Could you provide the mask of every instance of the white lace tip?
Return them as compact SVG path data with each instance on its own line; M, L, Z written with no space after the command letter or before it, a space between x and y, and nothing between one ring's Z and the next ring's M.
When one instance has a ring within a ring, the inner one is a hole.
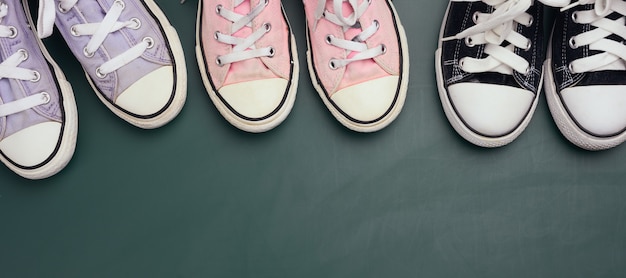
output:
M454 36L450 36L452 37L445 37L440 40L443 42L450 41L458 39Z
M563 12L572 8L579 5L579 2L575 2L571 4L564 7L560 9L560 12Z

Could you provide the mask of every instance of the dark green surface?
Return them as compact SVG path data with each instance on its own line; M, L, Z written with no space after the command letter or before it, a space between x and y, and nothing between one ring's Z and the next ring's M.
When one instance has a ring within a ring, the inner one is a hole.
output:
M526 132L510 145L493 151L472 146L456 134L446 120L437 95L433 62L440 24L447 1L394 0L406 28L411 51L410 87L404 111L392 125L377 134L358 134L347 130L334 120L312 88L306 67L302 66L298 95L293 112L283 124L267 134L247 134L232 127L216 112L203 87L194 54L196 0L180 6L176 0L157 0L181 35L189 73L188 101L178 119L156 131L138 130L114 116L96 97L58 35L45 41L74 86L80 115L79 140L74 158L63 172L45 181L28 182L0 166L0 277L451 277L626 277L626 204L625 145L599 154L580 150L568 143L556 129L543 98ZM305 65L305 30L302 1L288 0L283 2L297 38L301 65Z

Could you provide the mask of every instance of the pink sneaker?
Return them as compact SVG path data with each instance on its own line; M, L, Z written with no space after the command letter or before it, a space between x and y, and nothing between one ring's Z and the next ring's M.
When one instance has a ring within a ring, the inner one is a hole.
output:
M325 104L334 116L345 126L358 132L372 132L382 129L393 121L401 111L404 103L408 84L409 64L408 50L405 33L391 0L303 0L304 4L308 28L308 49L307 54L309 70L315 87Z
M211 99L224 118L237 128L250 132L263 132L274 128L286 118L294 104L297 89L299 68L295 41L281 4L280 0L200 0L197 18L197 36L196 55L205 86Z

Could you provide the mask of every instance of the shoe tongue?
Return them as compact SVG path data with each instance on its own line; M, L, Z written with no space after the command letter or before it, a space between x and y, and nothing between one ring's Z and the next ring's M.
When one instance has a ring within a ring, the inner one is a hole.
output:
M250 13L251 9L250 1L243 1L239 6L235 7L234 11L237 13L244 15Z

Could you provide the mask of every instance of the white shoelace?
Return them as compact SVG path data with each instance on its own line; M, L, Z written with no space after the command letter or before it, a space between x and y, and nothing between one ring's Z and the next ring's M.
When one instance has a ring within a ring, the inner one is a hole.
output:
M18 67L20 63L24 61L28 58L28 54L26 50L21 49L10 56L0 64L0 79L8 78L13 79L36 82L40 79L40 74L36 71L31 70ZM51 97L45 92L39 93L7 103L0 104L0 117L18 113L49 102ZM14 38L17 34L17 30L15 27L11 26L2 25L2 20L8 15L8 5L3 3L0 6L0 37L5 38Z
M574 73L590 72L604 70L626 70L626 44L606 38L615 35L619 36L622 40L626 39L626 2L622 1L606 0L582 0L573 3L561 10L563 11L578 5L587 4L595 4L594 9L585 11L577 11L572 13L572 19L575 23L584 24L588 24L597 28L577 35L569 39L569 47L576 48L583 46L589 46L589 49L601 52L601 53L572 61L569 65L570 71ZM621 17L615 20L608 19L607 16L614 12L620 13Z
M269 5L269 0L265 0L260 2L256 7L252 8L246 16L227 9L220 5L215 8L217 14L233 23L229 34L218 32L214 34L215 39L222 43L228 44L233 46L232 52L228 54L222 55L217 57L216 62L219 66L254 58L263 57L271 57L276 53L273 47L256 48L255 43L267 33L271 31L271 26L268 22L263 25L264 28L260 28L253 32L248 36L243 38L231 36L245 27L252 27L252 21ZM236 8L248 0L236 0L234 4Z
M353 62L358 61L371 59L386 53L386 46L382 44L369 49L365 41L375 34L380 28L379 22L374 20L369 26L356 36L350 40L346 40L330 35L326 36L326 43L345 50L349 54L353 52L357 53L349 59L330 59L329 66L334 69L344 67ZM366 12L370 5L371 0L364 1L359 5L357 0L333 0L333 6L334 14L325 9L327 0L319 0L315 13L316 21L312 29L316 29L318 21L323 18L343 28L344 33L351 28L363 28L359 20L362 15ZM343 6L344 2L348 2L353 12L347 17L343 17L344 11Z
M530 70L529 62L514 52L514 46L523 49L529 49L532 45L532 41L515 31L518 23L528 27L532 25L533 21L533 17L525 11L533 4L533 0L483 0L481 1L495 8L491 14L478 12L473 15L473 20L477 24L452 37L447 37L442 40L445 41L456 39L464 39L466 44L471 47L475 45L482 45L486 44L484 51L488 56L482 59L469 57L460 58L459 65L463 71L471 73L486 72L497 72L505 74L512 75L514 70L523 74L528 74ZM510 43L506 46L500 46L505 41Z
M118 20L125 6L124 0L116 0L101 22L97 23L90 23L74 25L71 31L73 36L92 36L82 53L87 57L91 57L103 43L109 33L115 32L123 28L137 29L141 26L141 22L136 18L123 22L119 22ZM68 11L75 6L78 0L40 0L38 18L38 32L40 37L44 38L51 35L55 20L57 7L62 13ZM96 75L102 79L108 74L115 71L139 57L148 49L154 47L154 40L149 37L145 37L141 42L119 55L104 63L96 69ZM54 3L58 1L58 6Z

